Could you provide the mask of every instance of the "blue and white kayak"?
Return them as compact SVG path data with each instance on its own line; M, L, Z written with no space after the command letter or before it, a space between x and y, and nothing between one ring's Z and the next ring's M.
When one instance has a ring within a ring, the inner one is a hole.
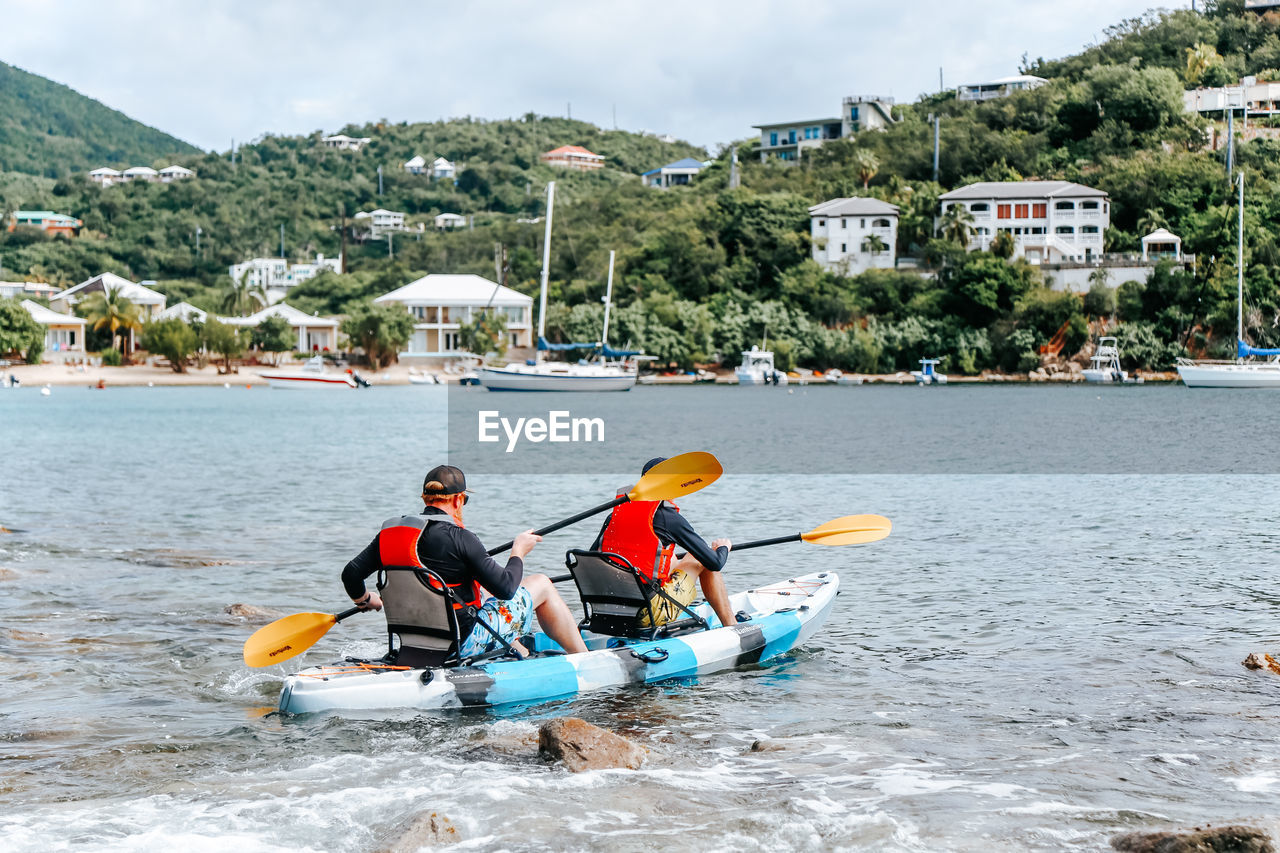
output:
M800 646L821 627L833 604L840 582L835 572L802 576L730 596L732 610L749 614L751 620L723 628L705 601L692 608L708 621L709 629L656 640L627 640L584 632L587 653L538 655L522 660L497 660L474 666L430 669L405 669L347 662L307 668L286 677L279 702L280 712L306 713L330 710L434 709L495 706L543 701L628 684L640 684L713 673L739 666L765 662ZM535 651L558 650L544 634L535 636Z

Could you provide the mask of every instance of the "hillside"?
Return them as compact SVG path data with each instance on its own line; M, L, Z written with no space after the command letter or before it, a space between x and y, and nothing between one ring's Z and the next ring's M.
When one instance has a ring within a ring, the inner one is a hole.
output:
M0 237L0 260L6 271L71 284L103 270L158 281L170 296L214 308L228 284L227 266L249 257L278 254L282 223L286 254L295 259L339 252L344 219L348 227L348 276L325 275L290 293L290 301L305 310L337 314L428 271L494 274L495 244L507 250L509 284L530 293L536 289L542 228L537 222L547 180L558 182L548 330L552 339L590 339L599 323L608 251L618 250L615 339L684 365L734 353L767 332L783 363L878 372L910 368L923 356L941 356L947 370L1026 369L1039 363L1037 348L1065 326L1068 355L1088 339L1090 320L1113 319L1130 363L1164 367L1184 351L1222 353L1234 338L1234 199L1220 151L1211 148L1210 120L1183 111L1182 90L1228 76L1267 70L1280 54L1280 16L1245 13L1239 0L1222 0L1204 13L1160 12L1112 27L1106 40L1074 57L1026 63L1049 84L984 104L959 102L952 91L930 95L901 109L902 121L886 130L828 143L798 163L758 162L752 139L740 143L742 187L727 190L728 158L724 153L690 186L663 192L640 186L638 173L686 156L707 157L691 146L553 117L348 126L344 132L374 140L362 152L327 150L318 135L265 138L241 149L234 167L227 153L181 158L200 175L191 181L99 188L78 175L39 188L25 201L82 217L87 230L79 240L49 240L26 231ZM1112 201L1106 252L1134 252L1142 235L1167 225L1199 259L1194 272L1162 268L1147 286L1101 278L1087 298L1048 290L1038 267L980 252L962 253L953 227L934 231L940 193L976 180L1072 180L1107 191ZM1263 136L1238 142L1238 162L1249 173L1246 202L1246 334L1258 345L1280 345L1280 142ZM888 270L841 278L812 262L807 207L828 198L872 194L901 208L898 253L930 264L934 276ZM363 243L351 225L354 212L378 207L405 212L427 232ZM558 171L537 161L540 151L575 143L607 156L608 168L591 174ZM458 163L457 183L406 174L401 165L414 154ZM429 219L442 211L474 216L474 228L435 233ZM939 183L932 181L932 112L943 117ZM0 178L0 207L15 201Z
M108 164L148 165L159 158L197 153L198 149L174 137L136 121L63 85L0 62L0 171L13 171L55 177Z

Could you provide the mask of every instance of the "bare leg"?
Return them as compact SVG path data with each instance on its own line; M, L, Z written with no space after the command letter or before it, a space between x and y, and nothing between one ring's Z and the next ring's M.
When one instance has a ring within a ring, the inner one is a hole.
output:
M536 613L539 624L547 635L569 653L585 652L587 649L578 630L572 614L554 586L546 576L541 574L525 575L521 585L529 590L533 598Z
M704 566L689 554L672 566L674 570L680 570L698 579L704 597L719 618L722 626L736 625L736 618L731 610L727 588L719 572L706 570Z

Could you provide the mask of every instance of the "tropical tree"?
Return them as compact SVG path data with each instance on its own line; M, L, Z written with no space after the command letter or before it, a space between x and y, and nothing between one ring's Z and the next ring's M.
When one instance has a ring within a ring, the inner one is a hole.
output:
M187 323L176 317L149 322L143 329L142 347L149 352L162 355L169 361L172 370L178 373L186 373L186 361L198 347L198 335Z
M128 354L129 332L142 329L141 314L139 307L122 294L123 288L106 286L103 291L93 293L80 304L87 320L94 330L109 329L113 347L117 336L121 338L120 352Z
M1203 42L1197 42L1191 47L1185 48L1186 59L1183 76L1187 83L1194 84L1200 82L1211 67L1222 63L1223 59L1214 46Z
M1167 227L1167 223L1161 211L1156 208L1148 208L1144 212L1138 219L1136 225L1140 234L1145 235L1149 234L1163 227Z
M243 352L244 344L240 329L217 320L210 315L205 324L203 332L203 344L210 353L223 356L223 367L219 372L223 374L231 373L230 363L230 359L237 357Z
M883 252L888 250L889 246L878 234L868 234L863 240L861 244L861 250L875 257Z
M15 352L22 353L29 363L39 363L43 352L45 337L45 327L36 321L17 299L0 299L0 356Z
M261 351L273 354L273 364L278 362L278 354L292 349L296 341L289 323L283 317L275 316L265 317L250 333L250 345Z
M869 183L876 175L880 168L880 161L872 151L861 150L857 152L853 160L854 168L858 179L862 184L864 189L868 188Z
M265 288L261 285L252 283L248 280L253 270L247 270L237 279L233 279L224 295L222 303L223 309L236 316L246 316L253 313L268 304L268 299Z
M507 350L506 318L496 310L484 310L474 315L471 322L460 324L460 342L462 347L469 352L480 354L495 353L499 356L503 355Z
M941 232L943 239L962 247L968 246L973 230L974 218L966 206L959 203L952 203L944 212L941 218Z
M1011 233L1006 229L1001 229L992 240L989 248L990 252L998 257L1008 260L1013 257L1016 250L1016 243Z
M386 305L365 305L357 309L341 323L341 331L363 348L373 370L378 370L384 362L391 363L395 361L397 352L406 345L413 331L413 318L405 309Z

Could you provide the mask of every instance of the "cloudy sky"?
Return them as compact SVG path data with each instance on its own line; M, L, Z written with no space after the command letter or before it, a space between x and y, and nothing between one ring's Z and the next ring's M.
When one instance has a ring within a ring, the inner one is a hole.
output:
M289 1L0 0L0 60L60 82L146 123L210 150L271 133L332 132L351 120L427 120L466 115L501 119L531 111L585 119L626 129L667 132L705 146L750 136L752 123L836 116L844 94L879 94L906 101L937 88L940 65L948 86L1016 73L1021 55L1057 57L1100 39L1106 26L1149 9L1151 0L977 0L908 0L892 3L857 0L527 0L454 0L448 3L333 0Z

